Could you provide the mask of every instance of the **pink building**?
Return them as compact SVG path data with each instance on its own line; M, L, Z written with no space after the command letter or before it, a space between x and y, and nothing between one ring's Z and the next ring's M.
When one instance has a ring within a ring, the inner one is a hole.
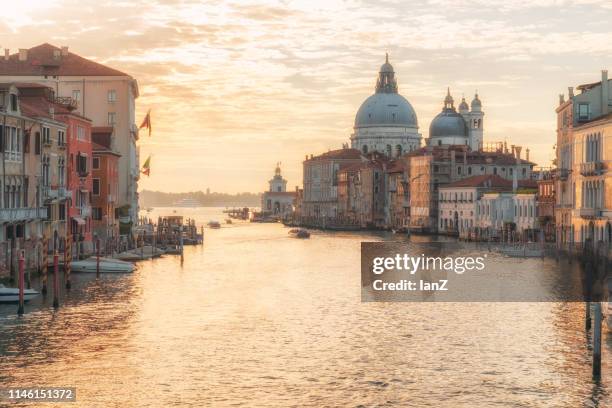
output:
M67 145L68 149L67 172L67 184L72 196L69 204L68 211L70 230L74 244L78 243L75 248L75 253L82 254L92 253L93 249L92 233L93 229L92 217L91 196L93 189L92 170L92 144L91 131L92 125L90 120L68 109L65 109L56 114L56 118L67 125Z

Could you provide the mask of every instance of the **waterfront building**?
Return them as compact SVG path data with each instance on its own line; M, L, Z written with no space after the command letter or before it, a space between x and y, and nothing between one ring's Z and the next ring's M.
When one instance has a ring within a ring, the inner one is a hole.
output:
M536 198L537 214L539 227L543 232L545 240L549 242L554 242L556 233L555 222L555 183L553 177L553 172L550 168L544 170L540 170L537 178L536 179L538 190Z
M401 157L390 163L386 171L387 188L386 189L387 196L386 201L386 214L385 212L386 225L395 230L403 230L409 228L410 212L410 203L409 174L408 159L405 157Z
M438 199L438 232L443 234L454 235L464 238L468 238L476 226L476 217L478 202L485 192L506 191L512 189L512 182L497 175L481 175L477 176L472 176L446 185L439 188Z
M0 84L0 138L3 150L1 157L0 200L0 277L16 278L19 253L24 250L25 257L25 266L27 270L38 269L42 264L44 256L54 250L61 250L65 237L66 230L65 226L66 174L65 168L66 158L65 148L66 126L54 118L53 105L47 104L41 107L32 100L28 86L12 84ZM44 237L48 247L43 248Z
M114 128L115 148L121 155L119 162L119 190L118 203L123 224L123 233L129 233L131 225L136 222L138 215L138 200L137 185L140 173L139 152L136 143L138 139L138 131L135 121L135 100L139 95L138 85L136 80L127 74L72 53L65 47L59 48L46 43L29 49L19 49L18 53L12 54L6 49L4 57L0 59L0 80L43 84L52 88L58 97L71 98L75 106L74 113L91 119L93 126L109 126Z
M352 225L364 228L381 228L386 226L386 195L387 175L386 170L390 160L384 155L376 152L368 155L367 159L357 164L340 169L338 175L338 210L336 223L343 226Z
M574 94L573 88L569 86L567 101L563 95L559 95L559 104L556 109L557 117L557 139L555 179L556 185L556 198L555 217L557 232L557 241L562 242L583 242L587 239L610 241L609 226L612 204L605 193L609 188L605 186L609 178L606 162L612 154L606 150L605 136L610 132L610 117L612 101L612 93L607 70L602 70L601 81L578 86L579 94Z
M287 180L282 177L281 172L280 163L277 164L273 178L269 182L269 187L268 191L264 192L262 196L262 203L261 208L264 215L271 215L276 217L285 218L291 215L293 211L297 194L294 190L288 192L286 188L287 184Z
M338 214L338 174L343 167L361 163L363 159L360 151L345 146L341 149L333 150L317 156L311 155L303 161L303 198L301 212L302 223L309 225L318 225L323 226L335 221Z
M119 168L119 162L120 154L114 150L113 127L94 127L91 129L92 135L92 217L94 239L100 239L103 246L110 245L119 238L119 223L116 214L116 210L118 202Z
M365 154L376 151L383 153L390 157L397 157L403 153L417 149L421 144L421 135L418 131L418 122L416 113L410 102L398 92L398 87L393 67L390 63L387 54L385 63L381 66L375 88L375 93L364 101L357 112L354 124L354 131L351 137L351 147L360 151Z
M431 146L454 145L462 145L469 146L471 150L477 151L483 147L483 114L481 101L476 93L471 103L471 111L464 97L459 106L459 112L455 109L454 100L450 93L450 89L447 89L447 94L444 100L443 109L431 122L427 144Z
M63 252L69 231L67 223L67 209L71 201L71 193L68 182L69 153L67 149L68 127L59 115L68 109L56 98L52 89L38 84L16 84L19 91L19 103L22 115L31 120L25 134L26 138L25 143L34 144L34 152L37 156L40 174L39 193L41 202L47 209L47 217L41 221L42 225L42 237L46 238L47 248L41 248L47 255L51 255L56 251Z
M485 193L478 202L476 216L476 225L478 237L482 239L510 240L520 239L525 241L538 239L537 227L536 202L536 194L535 190L529 191L525 190L525 192L503 192Z

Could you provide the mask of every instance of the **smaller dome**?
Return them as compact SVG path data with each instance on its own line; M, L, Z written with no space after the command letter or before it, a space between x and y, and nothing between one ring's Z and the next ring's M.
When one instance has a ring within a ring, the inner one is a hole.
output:
M462 116L456 112L451 110L444 110L435 117L430 126L429 134L430 138L447 137L455 136L464 137L468 137L468 128L466 123Z
M459 106L459 111L468 111L469 109L469 107L464 97L463 96L461 102Z
M481 102L478 96L478 93L476 93L473 100L472 100L471 104L472 108L478 107L479 108L482 106Z

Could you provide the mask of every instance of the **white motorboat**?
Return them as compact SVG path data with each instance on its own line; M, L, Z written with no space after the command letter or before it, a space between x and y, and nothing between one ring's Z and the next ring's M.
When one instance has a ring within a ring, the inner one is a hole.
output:
M100 273L131 273L135 268L132 263L110 258L100 257ZM71 264L71 272L93 273L97 273L97 261L95 257L91 257L84 260L72 261Z
M6 287L0 283L0 303L15 303L19 301L19 288L12 288ZM39 295L38 291L31 289L24 289L24 301L28 301Z
M537 257L543 257L544 253L543 249L539 248L530 248L523 246L525 247L521 247L499 248L499 252L509 257L518 257L522 258Z

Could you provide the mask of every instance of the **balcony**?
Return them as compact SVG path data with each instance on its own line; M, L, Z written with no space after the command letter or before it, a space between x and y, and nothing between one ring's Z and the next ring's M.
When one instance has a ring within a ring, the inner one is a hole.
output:
M42 207L40 208L8 208L0 209L0 219L4 222L10 222L27 221L39 219L47 219L48 216L46 207Z
M578 208L573 210L573 216L577 217L586 218L592 218L596 217L599 212L597 209L591 208Z
M62 150L65 150L67 148L67 144L63 141L58 141L58 148Z
M43 190L45 194L45 198L57 200L61 200L69 198L71 198L71 191L70 191L64 187L52 187L47 189Z
M553 177L561 181L565 181L568 179L570 171L568 170L570 169L561 168L559 168L554 171L554 175Z
M80 215L83 217L90 217L92 212L91 208L90 206L86 206L84 207L80 207Z
M580 173L581 175L586 177L591 176L596 176L602 174L602 172L604 168L604 163L599 161L595 162L590 162L580 163Z
M52 146L52 140L49 138L43 138L42 142L43 146L48 147Z

